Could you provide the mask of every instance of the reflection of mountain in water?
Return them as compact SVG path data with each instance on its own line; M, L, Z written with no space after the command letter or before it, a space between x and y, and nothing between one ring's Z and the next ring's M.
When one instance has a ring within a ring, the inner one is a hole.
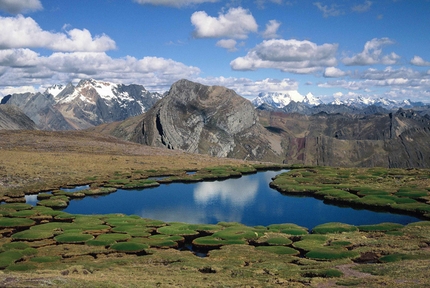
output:
M254 200L258 190L258 184L259 184L257 180L251 180L244 178L239 179L222 181L223 182L208 182L198 183L194 191L194 199L196 203L203 205L209 204L213 201L215 201L219 198L224 204L230 204L238 208L242 208L248 204L252 203Z

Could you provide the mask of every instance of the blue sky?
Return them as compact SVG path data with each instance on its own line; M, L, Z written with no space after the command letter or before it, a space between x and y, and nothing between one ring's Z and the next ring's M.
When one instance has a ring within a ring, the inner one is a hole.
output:
M279 92L298 91L302 96L310 92L327 103L335 98L346 99L360 96L372 98L408 99L430 103L430 0L313 0L226 0L73 0L0 0L0 96L15 92L42 91L52 84L76 83L81 79L88 78L126 84L143 84L148 91L166 92L172 83L183 78L209 85L222 85L230 88L251 100L261 92Z

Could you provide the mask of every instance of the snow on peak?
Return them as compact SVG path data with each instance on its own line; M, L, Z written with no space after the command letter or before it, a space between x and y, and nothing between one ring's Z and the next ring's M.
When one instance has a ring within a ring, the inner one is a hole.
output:
M293 91L277 92L271 92L261 93L251 102L257 107L264 103L266 103L274 107L278 108L282 108L288 105L291 101L305 103L311 105L318 105L322 103L321 100L316 97L311 93L309 93L305 96L301 95L298 91L292 90Z
M46 89L45 94L50 94L55 97L64 90L65 86L57 84L54 85Z

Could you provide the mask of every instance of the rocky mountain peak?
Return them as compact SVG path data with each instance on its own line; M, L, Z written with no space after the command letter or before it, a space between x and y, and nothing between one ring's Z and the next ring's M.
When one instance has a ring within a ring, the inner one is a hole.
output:
M256 124L257 116L251 102L240 96L230 89L219 86L208 86L182 79L174 83L165 97L146 113L140 127L138 129L134 140L145 144L183 150L194 153L206 153L214 156L225 157L234 151L237 145L236 136L250 129Z

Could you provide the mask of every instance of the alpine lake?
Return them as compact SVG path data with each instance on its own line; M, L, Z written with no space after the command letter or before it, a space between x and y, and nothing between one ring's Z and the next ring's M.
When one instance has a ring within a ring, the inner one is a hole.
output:
M137 215L143 218L157 219L167 222L181 222L195 224L215 224L221 222L235 222L250 226L267 226L272 224L293 223L311 230L315 226L330 222L340 222L352 225L369 225L390 222L404 225L421 220L417 217L383 211L374 211L363 208L352 208L348 205L332 204L317 198L301 195L285 195L268 186L274 177L289 170L279 171L264 171L239 177L222 180L191 183L169 183L154 187L134 189L119 189L115 192L106 195L88 196L84 198L72 199L67 207L61 211L73 214L97 215L106 214L121 213L127 215ZM26 200L28 204L37 205L37 195L27 195ZM90 188L88 186L80 186L73 188L61 189L66 192L74 192ZM154 177L149 180L161 181L164 177Z

